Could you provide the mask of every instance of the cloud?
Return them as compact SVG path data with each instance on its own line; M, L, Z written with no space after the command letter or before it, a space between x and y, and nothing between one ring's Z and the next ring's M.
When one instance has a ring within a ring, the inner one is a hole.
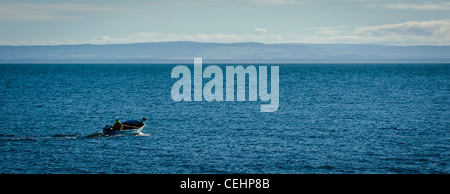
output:
M360 28L357 32L363 34L373 36L381 36L401 34L402 35L425 36L429 36L438 35L449 32L450 28L450 20L434 20L432 21L410 21L402 23L394 24L390 24L377 26Z
M214 33L206 34L208 33L190 34L164 33L152 32L144 32L133 34L123 37L113 37L105 35L97 37L89 41L83 42L84 44L88 43L97 44L126 43L153 42L178 41L185 41L208 42L219 42L223 43L244 42L279 42L283 40L283 36L279 34L269 33L267 29L261 28L255 28L254 31L245 34L227 33Z
M382 7L391 9L402 10L450 10L450 2L445 2L438 4L434 3L420 4L412 4L402 3L394 4L374 5L369 5L366 7Z
M256 33L265 34L267 33L267 29L261 28L255 28L254 30Z
M406 44L410 43L415 44L436 44L441 45L446 44L450 44L450 20L449 19L445 20L419 21L410 21L402 23L359 28L353 34L360 37L365 37L369 40L378 41L387 43L392 42L396 42L400 44Z
M289 42L312 43L332 43L355 44L375 44L398 45L450 45L450 19L444 20L416 21L409 21L401 23L381 25L374 26L358 27L338 26L340 27L324 27L309 29L312 33L306 34L283 34L283 41Z
M409 21L401 23L359 27L340 26L336 27L323 27L307 29L302 33L285 33L281 34L275 33L268 29L258 27L245 33L206 33L190 34L172 33L144 32L132 34L126 36L118 37L106 34L87 40L76 41L72 40L62 41L47 40L23 42L25 41L12 42L8 41L0 41L0 45L47 45L70 44L118 44L129 43L152 42L179 41L214 42L226 43L241 42L283 43L325 43L364 44L410 45L450 45L450 18L443 20L417 21Z
M0 21L47 21L64 20L78 18L82 17L86 17L86 13L112 12L117 11L123 11L126 9L112 7L89 4L75 4L71 3L59 4L44 4L22 3L15 4L0 4Z
M131 39L134 39L135 42L163 41L186 41L209 42L221 42L225 43L240 42L276 42L282 40L282 36L279 34L271 34L266 31L259 31L263 33L259 33L256 34L252 33L245 34L223 33L201 34L176 34L172 33L166 34L161 34L152 32L148 33L142 33L130 36Z

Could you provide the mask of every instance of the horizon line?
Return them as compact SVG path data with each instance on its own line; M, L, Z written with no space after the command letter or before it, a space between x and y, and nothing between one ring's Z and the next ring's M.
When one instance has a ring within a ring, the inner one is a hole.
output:
M179 40L181 41L169 41L141 42L119 43L91 43L57 44L15 44L17 45L11 44L0 44L0 47L21 47L21 46L25 47L30 46L28 47L49 46L78 46L91 45L96 46L119 45L141 44L164 43L188 43L211 44L251 44L272 45L285 45L289 44L298 45L367 45L382 46L405 47L424 46L443 47L450 46L450 45L436 45L428 44L406 45L385 44L377 43L311 43L289 42L270 43L258 42L251 42L253 41L245 42L212 42L190 41L185 41Z

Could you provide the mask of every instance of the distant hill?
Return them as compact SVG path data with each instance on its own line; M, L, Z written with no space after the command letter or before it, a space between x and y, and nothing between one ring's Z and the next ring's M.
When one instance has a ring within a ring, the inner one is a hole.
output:
M202 57L204 63L372 63L385 62L392 63L403 62L408 63L412 62L425 63L450 63L450 46L396 46L361 44L311 44L289 43L282 44L244 43L211 43L189 42L152 42L150 43L116 44L98 45L85 44L81 45L35 46L0 46L0 63L192 63L194 57Z

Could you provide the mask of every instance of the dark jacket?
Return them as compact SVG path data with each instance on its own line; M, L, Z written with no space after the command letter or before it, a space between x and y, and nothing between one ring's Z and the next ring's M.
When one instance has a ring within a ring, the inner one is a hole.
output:
M116 121L116 122L113 126L113 130L123 130L123 125L119 122L121 121Z

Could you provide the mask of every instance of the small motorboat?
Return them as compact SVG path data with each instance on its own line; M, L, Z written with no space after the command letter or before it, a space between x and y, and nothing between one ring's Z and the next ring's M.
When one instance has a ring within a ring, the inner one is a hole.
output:
M141 121L135 120L130 120L123 122L122 121L123 129L121 130L113 130L113 127L109 125L105 125L105 126L103 129L103 134L106 135L114 135L118 134L133 135L137 135L141 133L146 124L143 122L147 119L144 117Z

